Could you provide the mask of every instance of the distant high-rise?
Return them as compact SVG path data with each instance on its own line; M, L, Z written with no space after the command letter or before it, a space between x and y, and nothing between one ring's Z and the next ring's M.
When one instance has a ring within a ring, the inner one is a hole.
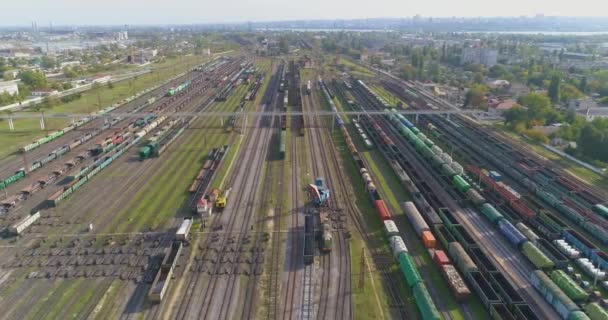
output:
M487 67L491 67L497 64L498 51L494 49L485 48L478 46L470 47L464 48L462 55L462 64L481 64Z

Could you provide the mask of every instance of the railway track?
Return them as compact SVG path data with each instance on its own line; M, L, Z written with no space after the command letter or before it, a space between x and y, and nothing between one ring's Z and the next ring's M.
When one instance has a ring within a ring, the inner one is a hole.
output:
M269 272L269 299L274 296L274 304L269 306L268 315L271 310L276 314L278 308L276 299L280 292L279 277L280 263L279 263L281 243L280 239L281 235L280 233L283 197L285 192L281 186L284 179L284 167L285 163L284 159L279 161L278 176L279 186L278 190L273 187L273 169L269 163L272 158L272 153L268 153L268 149L263 153L268 163L262 189L265 191L262 197L260 209L266 208L272 204L271 194L270 190L277 195L272 217L273 223L273 234L271 238L272 243L270 255L271 269ZM251 273L252 275L247 282L246 290L244 298L244 305L241 315L241 319L248 319L255 318L256 312L255 305L257 305L258 297L255 292L258 282L258 275L252 267ZM269 127L277 130L269 130L275 133L275 138L274 144L272 138L267 141L275 146L280 146L281 127L280 116L272 116L270 120ZM264 248L263 242L265 225L262 223L257 223L255 238L255 248ZM274 102L272 109L276 111L282 100L282 95L278 95ZM278 138L279 143L275 143Z
M236 225L238 215L234 214L231 222L229 222L229 230L237 229L239 233L237 237L236 244L241 243L255 213L257 208L255 204L258 192L257 187L261 179L263 171L263 162L266 157L269 145L269 141L271 130L262 128L255 130L253 144L254 151L253 155L249 157L249 161L245 161L242 163L250 165L255 169L249 173L245 182L246 185L251 185L254 187L245 196L237 194L236 199L246 199L238 204L238 212L243 211L245 215L241 220L241 225ZM227 288L224 292L218 319L229 319L229 308L238 297L233 296L235 286L238 279L232 275L228 275L228 281ZM213 302L213 294L210 298L207 309L203 314L203 318L214 318L211 313ZM214 276L209 287L212 293L215 291L219 278ZM256 298L253 296L245 296L244 301ZM243 169L247 170L248 166L243 166ZM224 255L220 253L220 261ZM251 316L250 313L245 316ZM273 126L271 121L270 127ZM253 292L249 291L250 295Z
M407 318L412 317L405 308L405 303L394 281L394 274L388 270L393 263L393 257L376 249L370 250L370 254L376 270L380 275L387 293L391 300L389 306L393 307L397 312L397 316L404 319ZM355 207L356 211L349 211L357 214L351 214L350 217L351 221L360 235L368 246L372 248L380 248L383 244L381 240L373 237L371 237L366 225L363 220L361 212ZM334 87L334 92L338 93L338 96L342 98L343 105L349 105L340 88ZM370 167L368 162L365 167Z
M186 74L176 79L174 79L152 91L141 96L132 101L127 103L110 113L118 112L123 113L132 111L143 104L150 98L157 98L157 101L147 106L146 109L153 106L162 106L173 101L175 97L166 97L164 94L169 88L185 81L193 80L198 71L191 71ZM25 155L20 155L20 159L26 159L29 161L33 161L48 154L59 147L65 144L69 144L73 140L83 134L82 133L94 130L103 126L105 120L99 119L93 119L92 121L67 133L61 137L26 153ZM17 158L0 160L0 172L2 172L2 177L7 174L15 171L24 166L21 160ZM56 162L56 158L44 166L51 166ZM95 140L95 138L86 143L92 145ZM129 121L129 119L125 119L122 123ZM113 130L111 128L103 132Z
M107 198L117 199L117 201L111 203L111 208L105 211L112 212L122 207L131 201L131 197L117 196L126 194L135 194L138 190L147 180L149 176L145 173L152 171L152 168L160 169L165 163L164 161L150 161L140 162L134 159L137 156L130 156L126 155L120 160L123 165L129 167L128 172L128 180L121 183L118 190L122 192L116 193L114 188L101 188L102 192L95 193L92 197L87 197L87 201L83 203L80 201L69 203L69 207L74 207L79 209L77 215L70 217L71 219L78 218L82 212L86 212L91 208L95 208L97 204ZM213 98L213 92L203 91L207 93L201 98L190 105L189 108L201 108L206 109L209 105L209 100ZM115 216L109 214L101 214L100 219L95 221L97 228L103 230ZM116 195L114 198L105 192L110 192ZM174 147L179 145L179 142L172 145ZM62 230L62 232L70 232L70 230ZM202 143L202 138L197 139ZM114 172L119 169L115 167ZM172 170L177 170L177 166Z
M344 227L341 220L342 212L341 205L346 205L346 211L354 212L355 208L347 199L347 191L338 158L330 136L322 133L321 129L314 128L308 131L314 131L309 136L313 151L312 155L313 173L325 177L327 185L335 194L335 199L330 198L329 208L332 212L330 214L338 215L337 229L334 233L334 238L338 239L336 248L333 248L331 253L321 257L321 265L323 271L320 292L319 310L316 319L352 319L351 286L350 249L345 237ZM316 91L312 90L308 98L308 109L313 110L315 105ZM310 122L314 126L322 126L322 119L314 115ZM337 276L332 276L332 263L338 263ZM337 278L337 282L332 284L332 280ZM333 166L332 170L328 166ZM334 306L332 311L330 306Z
M231 199L242 199L237 203L236 213L231 214L225 226L222 222L222 217L216 218L212 225L212 231L220 226L228 231L228 235L236 229L237 244L240 243L253 215L255 196L257 192L250 192L248 196L243 196L243 183L237 183L241 179L245 179L245 185L252 185L255 180L259 182L263 167L262 162L257 166L253 165L255 160L259 162L262 156L266 154L268 143L263 144L263 150L255 147L263 140L268 140L271 130L266 128L253 129L253 133L247 135L244 145L241 165L234 169L228 180L228 185L239 185L235 195L231 195ZM211 273L210 278L201 295L201 304L196 313L196 318L206 318L211 316L214 297L220 278L218 265ZM186 293L186 298L180 304L176 318L185 319L192 308L192 301L194 294L194 288L198 288L198 283L202 281L200 272L194 272L193 279L190 279ZM222 316L229 317L228 310L231 301L223 299L221 303L218 318ZM204 251L201 261L205 261L209 256L212 237L206 237L203 247ZM221 261L225 254L225 248L228 242L225 234L219 245L219 250L217 260ZM228 275L228 285L234 285L239 277ZM240 219L241 224L235 225L242 207L246 211L245 216ZM274 86L269 85L268 90L272 90ZM255 170L246 171L251 168L251 164ZM229 293L232 297L233 287ZM221 215L226 215L228 209ZM259 125L263 119L259 118ZM224 287L224 293L228 293ZM224 282L221 287L225 286Z
M148 166L144 166L144 164L142 164L141 167L146 167L141 169L143 169L143 170L152 168ZM107 216L106 215L106 219L111 219L111 215ZM104 291L102 287L100 290L105 292L105 289ZM87 198L88 201L92 200L89 198ZM143 178L140 176L138 176L138 178ZM128 185L132 186L130 185L133 185L129 183ZM160 164L161 162L159 161L158 163ZM142 180L145 182L145 179ZM101 197L103 198L103 194ZM131 173L133 173L132 171Z
M193 72L191 80L193 80L192 86L182 95L174 96L165 101L160 100L158 104L152 104L145 107L147 109L162 106L165 112L168 108L173 108L179 110L191 103L193 99L194 91L198 90L198 92L203 91L208 89L209 83L205 85L205 81L200 73L196 78ZM15 186L9 186L11 192L15 192L20 187L24 187L20 184L28 185L34 178L50 174L57 166L46 165L41 170L37 170L35 174L29 175ZM70 151L58 159L66 159L69 155L85 151L93 145L98 142L99 138L94 136L94 138L82 144L75 149ZM112 132L116 128L120 128L126 125L130 119L123 119L108 129L99 134L104 136L104 132ZM39 194L44 193L48 196L48 191L41 190L24 200L25 201L32 198L45 197ZM64 181L69 172L58 178L54 183L58 185ZM82 166L90 160L88 158L82 165L78 165L72 168L71 172L76 172ZM229 70L234 65L229 63L227 67L222 69L222 73L218 72L220 75ZM23 200L19 206L10 211L16 211L23 206ZM166 96L161 99L167 99ZM47 186L45 189L50 190Z
M532 308L536 307L537 312L548 318L558 317L555 312L529 284L527 279L532 270L531 265L526 261L514 261L512 257L520 255L515 249L508 245L486 221L481 221L481 217L470 210L462 208L455 200L448 189L438 182L443 180L430 166L430 164L422 161L417 156L411 145L404 141L401 137L386 119L379 117L377 119L387 128L392 128L387 133L398 147L401 155L411 168L427 182L440 200L459 218L466 229L475 239L478 243L483 244L483 251L494 253L489 256L504 273L517 287L528 301L533 300L536 304L529 304ZM366 104L376 108L369 100ZM437 297L435 292L431 291L432 296ZM489 237L495 241L488 241ZM431 286L430 290L434 290Z

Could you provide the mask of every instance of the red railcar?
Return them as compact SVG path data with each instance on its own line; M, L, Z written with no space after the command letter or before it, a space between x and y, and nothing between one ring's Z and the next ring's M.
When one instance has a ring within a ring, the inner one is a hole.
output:
M375 200L374 203L378 215L381 220L382 221L389 220L392 218L383 200Z

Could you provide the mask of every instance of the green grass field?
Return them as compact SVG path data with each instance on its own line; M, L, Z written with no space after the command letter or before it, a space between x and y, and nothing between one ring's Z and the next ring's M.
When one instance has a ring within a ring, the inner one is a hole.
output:
M111 89L106 85L102 85L98 88L83 92L81 98L67 103L63 103L48 109L41 109L46 113L90 113L111 105L145 89L161 83L181 73L203 61L202 57L192 56L185 56L180 58L168 59L161 63L150 65L155 70L151 73L145 74L133 79L115 83ZM40 130L39 119L20 119L14 121L15 131L9 130L7 121L0 121L0 159L16 151L22 146L31 142L43 136L48 132L60 129L68 125L70 120L60 119L46 119L45 131ZM35 110L30 112L20 112L14 114L35 113ZM101 103L100 109L98 101L98 92Z

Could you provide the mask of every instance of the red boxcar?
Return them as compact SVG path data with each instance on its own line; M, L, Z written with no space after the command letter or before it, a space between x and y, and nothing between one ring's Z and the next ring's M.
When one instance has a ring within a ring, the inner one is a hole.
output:
M376 208L377 212L377 213L379 217L382 221L389 220L391 219L391 216L383 200L377 200L373 202Z
M536 212L535 212L527 206L520 200L519 199L515 201L514 201L510 204L513 209L517 212L524 221L526 221L536 215Z
M435 250L435 252L433 258L436 264L440 266L443 265L451 263L448 257L443 250Z

